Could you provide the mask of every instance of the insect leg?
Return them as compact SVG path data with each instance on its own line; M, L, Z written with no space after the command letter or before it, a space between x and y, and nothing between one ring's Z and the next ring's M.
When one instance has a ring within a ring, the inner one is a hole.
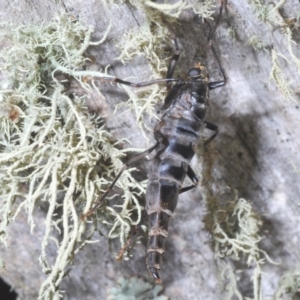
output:
M125 244L121 249L117 257L117 261L121 261L125 251L129 248L135 239L137 235L141 229L142 224L146 214L146 210L144 209L142 217L138 225L135 226L133 231L128 238Z
M187 175L191 180L193 183L194 184L183 188L180 188L179 193L180 194L181 194L196 187L199 181L199 180L192 168L188 165Z
M182 80L179 79L175 79L173 78L167 79L168 78L157 79L149 81L137 83L129 82L130 81L125 81L116 77L101 77L100 79L101 81L110 82L114 82L130 86L139 88L140 87L151 86L149 85L164 83L174 82L178 82Z
M123 80L115 77L116 78L108 77L101 77L100 80L103 81L110 82L114 82L135 87L143 87L155 84L164 83L166 83L168 91L170 91L172 83L175 83L181 81L180 79L176 79L172 78L175 67L180 55L180 53L178 45L176 36L173 30L169 24L167 22L163 20L163 21L167 27L171 34L175 48L175 51L168 67L167 74L165 79L157 79L149 81L139 83L135 83Z
M218 128L218 126L214 124L207 121L205 121L206 128L210 130L215 131L215 132L212 136L205 140L203 144L204 146L210 143L217 135L219 131Z
M215 24L212 29L211 29L209 34L208 37L208 43L210 43L213 37L218 26L222 16L223 8L224 6L226 11L227 11L227 0L221 0L220 3L221 1L220 10L219 8L219 13L216 19Z
M225 75L225 73L222 67L218 58L215 50L212 44L210 44L210 47L213 54L214 59L216 62L218 66L220 71L223 78L224 79L220 81L210 82L208 85L210 90L220 87L225 85L227 81L227 79Z
M176 64L179 58L180 54L180 52L177 40L175 33L169 23L164 20L163 21L164 23L168 29L170 33L175 47L175 51L172 56L171 60L168 67L166 78L168 79L172 79ZM168 92L170 91L171 87L171 82L167 82L167 88Z
M199 181L199 180L196 175L192 168L188 165L187 175L191 180L193 183L194 184L186 187L180 188L179 193L180 194L195 188ZM204 141L203 145L207 145L208 144L217 136L218 132L218 126L214 124L207 121L205 121L206 128L210 130L215 131L215 133L210 137Z
M224 86L226 84L226 80L220 80L222 81L209 82L208 84L209 90L210 90L220 87Z
M82 215L82 219L83 219L89 216L94 213L99 206L101 206L102 202L112 189L117 181L125 170L132 164L138 161L146 156L152 152L159 144L158 141L154 146L139 154L135 156L128 160L129 161L125 164L123 166L118 174L105 192L94 205L89 211Z
M212 40L216 30L218 26L221 19L223 8L223 6L227 7L227 0L221 0L221 4L218 16L216 20L215 24L211 30L208 36L208 44L212 52L213 56L214 59L218 66L220 71L223 78L223 80L209 83L209 90L214 89L225 85L227 80L223 69L217 56L215 49L212 44Z

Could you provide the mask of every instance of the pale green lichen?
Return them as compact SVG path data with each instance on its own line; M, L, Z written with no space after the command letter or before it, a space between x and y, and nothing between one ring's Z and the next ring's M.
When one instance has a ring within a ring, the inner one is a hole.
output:
M282 67L280 67L279 58L280 57L285 61L287 61L286 57L278 53L277 53L275 49L272 49L271 55L272 59L272 68L270 74L270 78L274 80L275 81L277 85L283 93L286 99L292 100L293 98L292 90L291 90L290 86L292 82L287 82Z
M284 298L284 296L289 296L289 299L296 299L299 297L300 287L300 265L297 265L294 270L290 271L287 271L282 277L280 281L278 290L276 292L274 297L272 298L275 300L279 300Z
M273 79L277 87L282 91L284 98L290 100L294 98L294 92L290 84L285 81L284 76L285 72L284 67L280 67L278 63L278 56L284 57L287 64L291 65L295 69L298 76L300 79L300 59L296 56L294 47L296 46L296 42L292 39L292 31L293 27L298 28L298 14L294 18L284 18L278 9L283 9L286 2L286 0L282 0L277 3L270 2L269 4L265 4L262 0L250 0L250 3L254 9L257 17L269 26L270 36L272 36L274 30L278 30L282 35L285 41L284 43L277 44L272 42L273 46L273 50L270 54L272 61L272 68L270 78ZM283 54L286 49L290 57ZM291 22L291 19L295 20Z
M199 17L204 18L211 18L212 15L215 11L215 2L211 0L206 1L202 2L197 2L190 0L182 1L184 0L178 0L177 2L170 4L169 1L165 1L165 3L155 3L151 1L145 1L145 5L154 9L164 14L174 18L178 18L183 11L186 10L191 9L193 10L195 14L199 15Z
M259 217L255 212L250 202L244 199L237 197L237 191L234 195L229 187L223 188L213 176L214 160L211 153L214 152L209 147L200 149L203 162L202 192L207 209L207 213L204 219L206 229L211 233L212 245L214 249L215 257L221 276L221 282L223 285L224 295L223 299L229 300L235 298L241 300L245 299L239 287L239 275L234 265L234 261L238 261L240 266L244 267L241 272L251 272L251 276L253 295L252 300L262 300L262 266L266 261L275 264L269 257L267 253L261 249L259 244L261 240L259 231L262 223Z
M79 71L87 59L82 55L89 45L96 45L90 39L92 28L86 28L79 21L65 15L49 24L39 25L17 26L10 24L2 24L1 40L8 44L1 53L1 70L5 76L5 80L1 82L1 112L0 116L1 138L1 151L0 162L2 171L0 175L1 191L1 241L5 243L8 224L17 217L22 209L28 214L28 221L33 232L35 226L34 211L41 201L49 203L45 222L45 232L42 243L41 255L39 260L43 270L47 277L40 289L39 299L60 299L59 285L76 253L88 242L94 231L90 231L88 239L82 242L81 237L85 227L79 216L90 209L96 200L103 192L122 165L120 158L132 149L118 150L118 142L112 141L111 136L102 125L101 119L90 114L85 106L85 98L75 95L71 98L62 83L67 80L61 74L67 74L76 79L81 87L88 93L94 89L93 78L112 77L104 73L92 71ZM119 237L123 245L132 225L138 224L141 217L141 207L137 198L145 189L145 182L137 183L127 170L116 184L125 191L123 195L124 202L118 206L106 206L96 215L99 222L111 227L108 237L113 238ZM166 30L157 24L160 34L148 34L157 39L152 42L138 39L132 42L137 46L147 45L141 52L148 55L149 64L156 75L161 77L161 73L165 72L167 63L158 58L156 52L161 51L158 47L165 38ZM153 106L164 97L164 90L155 85L150 93L143 91L137 96L130 96L140 102L133 102L138 121L142 123L143 113L153 115ZM47 255L47 248L50 241L54 241L58 249L54 263L50 264ZM62 224L63 232L61 241L54 237L53 230L61 233L59 224ZM132 210L137 210L137 219L132 219ZM62 215L57 215L56 209L62 207ZM92 82L92 87L85 82L90 78ZM129 95L133 94L132 90L125 88ZM101 161L101 172L96 170ZM158 13L152 13L154 22ZM99 43L105 39L108 29ZM103 97L98 87L96 91Z
M238 287L238 273L235 272L231 260L236 261L245 262L249 270L252 269L253 294L254 294L253 300L262 300L262 287L261 282L262 278L262 265L267 261L274 263L269 257L266 252L259 248L259 243L261 239L259 235L259 230L261 222L249 202L242 198L238 199L236 198L233 202L219 208L213 207L210 202L209 208L213 208L209 213L207 217L212 218L209 229L212 234L215 256L220 270L225 292L224 299L232 299L234 296L241 300L244 299ZM213 199L209 199L211 202Z
M172 53L169 53L169 57L160 57L165 51L166 45L170 44L170 34L162 20L162 16L167 17L176 18L185 10L191 9L202 18L210 18L214 12L215 5L213 1L198 2L190 1L182 1L180 0L172 4L167 3L155 3L151 1L130 1L130 3L145 12L145 19L142 26L127 33L119 47L122 51L118 59L124 63L131 60L136 56L144 56L152 74L150 79L162 78L165 76L169 62ZM154 118L158 119L155 113L155 106L161 103L166 94L166 87L161 85L159 86L153 86L142 91L133 91L129 87L124 87L129 96L129 101L126 103L121 103L117 108L121 106L128 106L135 111L137 118L137 122L146 138L144 129L151 130L146 124L144 120L146 115L150 119Z
M54 76L59 71L73 76L88 93L93 88L85 83L84 78L109 76L103 73L88 71L77 71L86 61L82 55L90 43L91 28L87 29L74 19L64 16L51 25L22 27L4 26L5 37L10 39L11 46L1 53L2 60L6 63L1 67L7 78L2 84L0 125L1 149L0 163L4 172L0 174L1 194L1 239L4 243L8 224L16 217L19 210L24 209L28 212L28 220L34 229L33 212L39 201L45 201L49 203L45 226L45 233L40 261L48 277L40 289L40 299L57 299L60 295L58 287L72 256L89 241L80 242L81 235L85 229L79 218L80 214L89 210L96 199L107 187L115 173L122 165L120 158L125 155L112 140L108 132L101 126L100 119L90 114L84 105L84 98L75 95L73 100L66 94L63 86ZM265 259L269 259L266 253L259 249L259 221L249 202L242 199L235 199L229 206L220 208L216 195L207 190L204 194L213 226L207 226L212 234L216 256L222 273L228 300L233 294L242 299L237 285L238 277L230 263L229 259L235 260L245 258L248 265L253 268L253 281L254 299L261 299L261 267ZM136 4L148 7L146 24L139 30L128 33L120 58L124 61L131 59L136 55L144 55L155 78L161 78L167 69L168 59L164 60L158 55L168 31L162 26L158 12L177 16L178 12L173 9L185 9L189 7L180 5L164 12L164 6L153 8L153 2ZM125 190L121 207L106 207L97 216L99 221L110 226L109 238L119 237L123 244L132 225L138 224L141 216L141 208L136 196L145 191L145 182L138 184L127 170L117 184ZM163 99L164 92L161 87L153 86L150 91L142 91L137 95L130 88L124 87L130 97L129 103L135 110L139 124L143 123L144 113L154 117L154 105ZM49 241L55 238L50 234L53 229L59 230L59 223L63 224L64 231L62 241L56 241L58 248L58 254L54 265L50 266L47 259L46 250ZM202 16L210 17L213 4L208 0ZM57 207L63 207L63 216L53 218ZM123 287L133 283L124 280L120 283L121 287L120 295L124 294ZM138 217L135 221L131 217L132 209L138 210ZM101 175L96 171L95 166L101 161ZM268 13L263 10L262 20L268 20ZM156 30L152 31L153 23Z
M121 159L127 150L120 150L117 142L113 140L102 124L101 116L93 116L88 110L85 104L85 97L77 95L69 95L63 84L66 80L62 73L72 75L88 93L93 88L84 82L83 78L107 76L101 72L77 71L87 61L83 54L89 45L96 44L90 41L92 29L85 26L79 21L65 14L49 24L20 26L9 24L1 24L0 38L6 47L0 52L1 62L1 70L5 79L1 81L0 124L0 175L1 197L0 213L1 217L0 230L0 241L5 244L8 224L13 221L23 209L27 214L31 230L34 231L34 213L40 202L48 203L47 213L44 224L45 232L42 243L41 255L39 260L44 273L48 276L40 288L39 299L60 299L59 285L66 272L67 266L71 263L74 256L89 240L81 241L81 236L85 229L80 217L84 212L88 211L96 200L103 192L122 165ZM97 216L99 220L111 227L109 237L119 237L124 242L132 224L137 224L141 216L141 207L136 197L145 191L145 184L136 182L127 170L117 184L124 190L124 202L120 208L115 206L102 209ZM58 247L54 263L48 262L47 247L51 239ZM59 224L62 224L63 232L60 241L54 237L53 232L61 233ZM138 220L132 220L132 210L138 210ZM61 215L56 212L61 206L62 210Z
M212 16L215 12L216 2L212 0L208 0L204 1L192 1L188 2L191 3L192 7L193 10L195 14L202 18L207 18L212 19Z
M155 3L151 1L145 1L145 5L152 8L162 12L165 14L175 18L178 18L182 11L187 9L191 8L191 5L187 4L186 1L180 0L178 0L178 1L172 4L168 3Z
M142 300L146 299L153 300L168 300L169 298L163 295L160 295L163 289L161 285L154 285L147 282L137 277L131 277L129 280L122 277L117 280L119 286L117 287L109 288L107 292L107 300Z
M236 40L236 33L234 28L233 27L229 27L227 30L227 34L229 38L233 41L234 40Z
M259 235L259 230L261 223L258 217L255 213L250 203L244 199L236 199L232 204L227 207L225 215L220 211L215 211L215 222L213 230L213 235L215 250L215 255L219 258L220 265L223 270L222 274L224 282L226 282L226 277L230 279L229 284L225 285L225 289L227 292L227 299L231 299L234 294L240 299L243 299L237 287L237 277L233 278L231 267L229 262L221 261L225 257L237 260L246 259L246 263L249 268L253 268L253 275L252 279L253 283L254 300L262 300L261 278L262 272L262 266L265 262L265 258L270 262L272 262L267 253L259 248L259 243L261 239Z
M268 51L266 50L267 48L267 44L262 41L259 37L254 35L255 36L250 37L246 43L247 44L251 46L256 50L263 50Z

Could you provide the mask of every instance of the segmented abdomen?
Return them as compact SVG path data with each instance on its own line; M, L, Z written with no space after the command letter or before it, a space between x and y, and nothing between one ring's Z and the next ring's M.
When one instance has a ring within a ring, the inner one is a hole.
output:
M179 191L186 176L188 168L188 164L194 154L193 145L198 144L201 123L184 119L173 120L173 126L169 126L170 119L164 122L164 126L161 130L161 134L168 138L168 144L165 149L158 149L156 155L151 163L148 174L149 179L146 194L147 212L149 216L149 231L147 257L146 263L149 272L153 276L157 283L161 282L159 271L162 257L165 247L165 239L168 234L168 228L169 220L173 213L177 204ZM173 138L166 134L167 128L172 128Z
M177 204L179 188L179 185L174 181L163 179L150 179L147 188L147 211L149 215L149 231L146 263L149 272L153 276L157 283L161 283L159 272L161 261L161 257L164 252L165 246L165 239L168 234L168 228L169 220Z

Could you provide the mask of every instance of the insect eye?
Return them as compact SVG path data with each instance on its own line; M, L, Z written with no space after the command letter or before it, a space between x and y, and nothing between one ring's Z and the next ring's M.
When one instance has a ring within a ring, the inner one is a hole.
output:
M201 73L199 68L193 68L188 71L188 76L192 78L196 78L200 76Z

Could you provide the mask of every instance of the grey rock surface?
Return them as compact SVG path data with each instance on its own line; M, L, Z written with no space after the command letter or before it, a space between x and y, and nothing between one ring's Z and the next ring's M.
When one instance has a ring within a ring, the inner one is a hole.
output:
M226 87L210 92L211 106L208 120L219 126L219 134L212 144L215 158L213 176L220 186L227 186L238 191L238 195L250 201L263 222L261 230L262 241L261 246L278 265L266 263L263 268L262 282L264 299L270 299L278 288L281 276L288 270L293 270L300 262L299 184L300 176L294 169L293 165L300 169L299 148L299 77L291 64L286 63L283 67L287 81L294 81L292 86L295 91L294 102L284 101L282 92L269 79L272 62L268 51L256 51L246 43L251 36L258 35L268 46L280 49L288 56L283 35L275 30L270 38L268 26L257 20L247 1L231 0L228 4L228 13L224 14L215 37L215 45L228 80ZM210 237L202 221L206 211L199 188L181 196L174 216L171 221L163 265L164 294L173 299L223 299L220 277L210 242ZM55 16L62 9L94 26L93 40L101 38L110 20L113 25L101 50L102 57L97 56L97 47L92 47L88 53L95 58L100 70L110 63L109 74L122 78L132 77L135 82L149 79L151 72L142 56L125 65L115 59L121 52L115 46L126 32L142 25L145 17L142 12L128 4L104 6L101 2L71 1L50 2L46 1L0 1L1 6L0 19L24 22L46 22ZM76 255L72 269L61 285L61 289L65 291L65 299L107 299L107 288L115 286L119 277L141 276L149 279L145 265L145 240L131 250L132 258L121 263L116 262L115 257L119 246L117 242L109 243L105 237L94 235L99 242L88 245ZM36 226L32 235L25 215L21 213L10 227L8 247L1 246L1 254L6 264L6 270L0 276L14 288L22 300L36 299L40 285L46 279L38 263L40 245L43 234L44 209L36 210ZM193 19L192 14L184 14L175 29L182 53L175 75L193 65L196 56L204 57L210 69L216 69L212 57L203 50L205 32L200 24ZM111 116L107 118L107 127L111 129L115 137L125 137L132 142L132 147L146 148L154 143L150 132L150 144L146 141L137 126L134 115L129 112L118 117L112 115L116 104L128 98L121 88L108 87L108 102L102 105ZM233 263L240 276L239 287L245 297L253 297L250 281L251 277L243 266L240 270L238 263ZM299 11L299 2L291 1L284 8L283 14L292 15L294 6ZM300 33L296 27L294 38L297 44L296 53L300 57L299 47ZM54 245L49 247L49 257L55 258L56 249ZM196 156L191 163L197 173L199 160ZM212 77L218 81L218 71L212 71ZM234 31L234 37L228 35L229 28ZM141 167L144 173L147 166L146 161Z

